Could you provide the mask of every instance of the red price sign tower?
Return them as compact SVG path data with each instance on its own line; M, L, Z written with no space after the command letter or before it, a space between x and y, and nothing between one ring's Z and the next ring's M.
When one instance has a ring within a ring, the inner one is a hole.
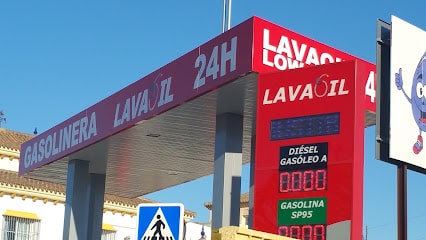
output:
M362 233L364 133L364 84L360 77L367 71L366 64L356 61L349 61L274 73L263 74L259 75L256 138L253 223L253 229L269 232L304 240L322 240L329 239L350 240L361 239Z

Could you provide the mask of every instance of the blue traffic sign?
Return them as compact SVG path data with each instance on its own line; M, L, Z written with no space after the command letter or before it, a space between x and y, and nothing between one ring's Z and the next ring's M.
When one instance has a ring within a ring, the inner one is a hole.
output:
M183 228L184 222L183 215L184 209L183 204L177 203L147 203L145 204L140 204L137 209L138 219L137 236L137 240L183 240Z

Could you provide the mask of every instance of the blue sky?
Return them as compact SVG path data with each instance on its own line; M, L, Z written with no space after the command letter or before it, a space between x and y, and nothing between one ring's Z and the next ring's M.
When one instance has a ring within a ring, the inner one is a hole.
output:
M37 127L39 134L146 75L221 33L222 25L222 1L198 1L194 0L180 1L113 1L109 0L77 1L18 1L0 1L0 110L4 110L7 121L0 126L12 130L30 133ZM377 18L390 22L390 15L395 15L421 28L426 29L425 13L426 1L367 0L353 1L293 1L271 0L267 1L233 0L231 26L235 25L255 15L341 50L374 63L376 59L375 39ZM365 157L364 225L368 227L368 239L396 239L396 167L374 159L374 127L366 128ZM189 209L197 212L198 216L195 220L203 222L208 220L208 213L202 204L212 199L212 177L210 176L173 188L146 196L164 202L182 202ZM426 239L424 228L426 213L424 184L426 177L413 171L408 173L408 231L410 240ZM243 167L242 192L248 191L248 166Z

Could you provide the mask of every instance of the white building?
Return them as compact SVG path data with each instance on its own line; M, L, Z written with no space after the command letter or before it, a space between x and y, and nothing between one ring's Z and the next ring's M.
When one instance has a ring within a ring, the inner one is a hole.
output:
M64 185L56 184L38 180L30 179L23 176L18 176L20 149L22 143L34 137L34 135L22 133L0 128L0 240L55 240L62 239L63 229L65 195L66 189ZM102 240L132 240L136 239L137 217L137 206L141 203L153 203L154 201L140 197L131 199L107 194L105 194L104 201L104 209L102 229ZM194 223L189 222L196 216L195 212L184 210L184 218L186 222L186 240L197 240L202 237L202 228L207 235L205 239L210 239L210 228Z
M249 194L248 192L240 195L240 216L239 227L245 228L249 228ZM209 210L210 214L210 218L209 221L211 224L212 216L212 202L207 202L203 204Z

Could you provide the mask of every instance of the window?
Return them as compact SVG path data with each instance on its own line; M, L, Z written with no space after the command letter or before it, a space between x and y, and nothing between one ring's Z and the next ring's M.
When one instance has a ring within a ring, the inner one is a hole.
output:
M2 239L7 240L38 240L39 238L40 224L40 220L36 214L24 212L15 211L11 210L7 210L3 215L3 220L2 229L1 236L2 234Z
M101 240L115 240L116 238L116 233L115 231L103 230L102 229L102 233Z
M115 240L116 238L116 231L114 227L110 224L102 224L102 231L101 240Z

